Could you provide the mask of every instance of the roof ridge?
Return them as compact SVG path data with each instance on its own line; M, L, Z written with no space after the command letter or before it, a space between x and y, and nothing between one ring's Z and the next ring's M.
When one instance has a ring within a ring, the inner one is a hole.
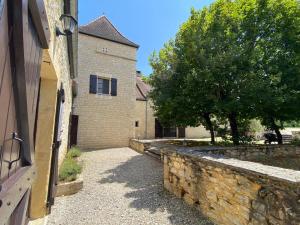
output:
M94 22L95 22L103 17L107 17L104 15L100 15L102 16L99 16L93 20L89 22L85 25L80 25L84 27L89 25Z
M116 27L107 17L106 15L100 15L102 16L98 17L85 25L80 26L79 28L79 32L82 33L93 36L98 37L117 42L123 44L138 48L140 46L136 44L123 35ZM104 30L101 31L101 26Z
M134 44L135 43L131 41L122 34L112 23L105 15L102 15L102 17L104 17L112 26L121 36L130 42ZM101 18L100 16L99 20Z

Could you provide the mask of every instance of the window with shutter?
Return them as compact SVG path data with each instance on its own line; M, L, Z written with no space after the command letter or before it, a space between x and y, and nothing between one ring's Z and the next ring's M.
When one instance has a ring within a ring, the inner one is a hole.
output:
M101 77L99 77L96 75L90 75L90 93L95 94L101 94L106 95L117 96L117 79L113 78L109 79Z

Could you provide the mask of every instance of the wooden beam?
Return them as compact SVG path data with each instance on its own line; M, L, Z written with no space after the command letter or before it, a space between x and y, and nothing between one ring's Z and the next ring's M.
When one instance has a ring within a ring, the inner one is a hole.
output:
M42 48L47 49L49 48L50 37L50 33L48 20L44 3L44 0L29 0L29 7L33 21L34 24L37 31L38 36L42 46Z

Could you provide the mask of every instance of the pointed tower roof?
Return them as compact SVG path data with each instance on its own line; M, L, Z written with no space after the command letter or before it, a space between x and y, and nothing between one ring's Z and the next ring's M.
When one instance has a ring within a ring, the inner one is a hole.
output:
M139 46L129 40L121 34L107 18L106 16L102 16L86 25L82 26L79 27L79 32L85 34L92 36L97 37L115 42L138 48Z

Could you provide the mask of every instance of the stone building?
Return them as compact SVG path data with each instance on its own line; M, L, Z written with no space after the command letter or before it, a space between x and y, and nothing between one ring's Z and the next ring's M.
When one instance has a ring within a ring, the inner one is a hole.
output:
M125 38L111 23L105 16L102 16L88 24L79 28L79 75L76 81L78 84L78 93L74 103L74 110L73 117L77 117L78 127L77 139L74 144L86 149L91 149L111 147L121 147L129 145L129 139L134 138L134 122L136 94L135 92L136 78L136 59L137 51L139 46Z
M138 70L136 78L136 85L135 89L136 93L135 116L135 136L133 136L137 139L154 139L155 137L155 120L154 111L152 107L152 103L148 98L148 94L151 89L151 87L143 81L141 77L141 74Z
M144 83L141 78L141 74L136 72L136 55L139 46L123 36L105 16L101 16L95 20L79 28L79 74L76 80L78 87L78 92L74 102L74 109L72 119L77 126L72 127L72 131L71 143L85 149L90 149L120 147L128 146L130 138L149 139L164 137L183 137L192 138L209 137L209 133L202 127L192 128L163 128L155 117L151 102L147 96L150 90L150 86Z

